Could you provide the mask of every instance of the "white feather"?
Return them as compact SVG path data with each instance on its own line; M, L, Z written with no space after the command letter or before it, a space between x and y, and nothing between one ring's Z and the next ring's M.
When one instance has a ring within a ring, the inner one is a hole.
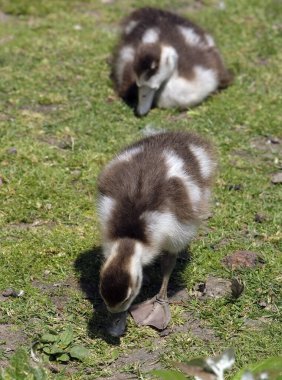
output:
M138 81L140 86L146 86L152 89L158 89L164 81L171 77L177 65L178 55L175 49L171 46L165 46L161 48L160 67L156 74L152 76L147 80L145 74L142 74Z
M128 63L132 63L134 59L134 54L135 52L133 47L129 45L126 45L120 50L119 55L116 66L116 73L119 84L122 84L124 71L125 67Z
M181 223L174 214L169 211L164 212L154 211L147 211L142 214L142 217L145 221L148 233L152 242L153 249L151 255L147 254L142 256L142 263L145 265L153 260L155 256L154 252L161 252L162 250L166 250L172 253L176 254L186 247L189 241L195 236L197 229L197 225L194 223Z
M212 173L213 170L215 165L211 158L207 152L203 147L190 144L189 147L196 159L197 159L202 177L205 179L209 178Z
M146 30L142 38L142 42L146 44L150 44L158 42L159 38L159 33L160 33L159 29L155 28L151 28L147 30Z
M102 226L105 226L108 222L112 214L113 210L115 206L116 201L111 197L103 195L100 195L98 199L98 203L97 208L98 213Z
M124 29L125 33L126 34L130 34L135 27L137 26L139 22L134 20L131 20L125 27Z
M210 47L214 47L215 45L215 43L213 37L210 35L206 34L205 37L207 42L207 46Z
M141 146L137 147L135 147L127 150L117 156L116 159L119 161L130 161L134 156L143 151L143 147Z
M189 45L193 46L204 47L205 45L202 40L201 36L198 34L196 32L193 28L184 27L182 26L178 26L178 28L181 34L184 38L186 43Z
M201 198L201 190L197 184L193 180L189 174L185 171L184 166L184 161L172 151L165 151L164 154L166 164L168 169L167 174L167 178L175 177L180 178L184 185L186 189L188 197L190 200L192 207L194 211L198 211L199 205Z
M171 77L164 88L159 97L158 103L158 107L163 108L175 107L184 108L195 105L199 103L212 92L215 91L218 85L218 81L217 76L215 71L211 69L207 69L201 66L196 66L194 69L194 78L190 80L184 78L179 76L178 72L175 72Z

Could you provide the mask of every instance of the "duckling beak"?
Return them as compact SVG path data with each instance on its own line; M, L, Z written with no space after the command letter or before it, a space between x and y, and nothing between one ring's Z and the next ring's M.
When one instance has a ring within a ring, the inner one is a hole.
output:
M153 89L147 86L140 86L138 92L138 103L137 107L136 112L138 116L143 116L147 114L150 110L152 106L154 98L155 92L156 94L156 89Z
M114 314L114 316L111 322L111 326L108 328L108 332L111 336L116 337L120 337L124 332L126 327L127 313L128 315L127 311L123 311L125 312L122 312Z

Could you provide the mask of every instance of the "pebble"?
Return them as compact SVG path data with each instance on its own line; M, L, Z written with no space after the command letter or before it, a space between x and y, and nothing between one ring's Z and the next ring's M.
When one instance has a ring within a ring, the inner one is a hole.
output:
M278 184L282 183L282 172L278 172L278 173L273 174L271 178L271 182L274 184Z

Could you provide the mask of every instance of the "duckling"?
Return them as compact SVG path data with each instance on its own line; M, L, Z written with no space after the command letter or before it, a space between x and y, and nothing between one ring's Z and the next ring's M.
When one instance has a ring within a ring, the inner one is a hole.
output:
M143 277L143 268L160 257L163 279L159 293L152 299L130 310L133 317L139 324L153 326L161 330L169 324L170 316L167 294L167 287L178 253L182 251L196 234L198 226L208 211L210 192L216 166L214 153L210 143L201 137L187 132L163 132L145 138L126 148L111 161L102 172L98 181L98 214L101 222L104 262L100 274L100 293L110 313L118 313L110 334L117 336L124 332L127 312L140 291Z
M120 41L113 56L112 67L112 76L118 95L131 105L136 105L136 113L140 116L147 114L154 105L161 108L169 108L173 107L184 109L199 104L209 95L218 89L227 87L232 81L232 76L225 66L212 36L192 22L168 11L147 7L136 10L127 17L123 23Z

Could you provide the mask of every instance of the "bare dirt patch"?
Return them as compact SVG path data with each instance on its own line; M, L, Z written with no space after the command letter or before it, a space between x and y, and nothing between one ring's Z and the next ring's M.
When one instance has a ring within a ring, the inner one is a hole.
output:
M63 314L70 297L69 293L71 288L72 289L78 290L78 284L74 278L70 277L67 281L58 283L43 283L37 280L33 281L32 285L43 293L50 297L51 301L55 306L59 315Z
M41 227L46 227L50 229L55 227L56 223L52 221L38 220L36 220L30 223L27 222L11 223L8 225L8 228L11 228L23 230L28 230Z
M125 355L121 356L108 367L112 372L116 372L127 365L138 365L142 372L147 372L160 367L160 357L167 352L168 349L166 343L167 337L177 334L190 333L196 337L206 342L217 339L214 332L210 329L204 326L202 322L191 313L187 312L183 313L184 323L178 326L169 327L161 332L158 337L153 339L152 344L153 349L147 350L144 348L136 349ZM137 377L127 374L126 376L121 373L107 378L108 380L117 379L137 379ZM182 290L178 296L181 300L184 295L183 292ZM184 299L187 299L186 295Z
M13 17L10 15L5 13L0 10L0 22L2 23L9 22Z
M4 367L6 366L10 356L12 355L19 346L25 344L27 340L27 339L24 333L20 329L15 326L11 324L0 324L0 348L4 353L4 357L6 358L1 358L0 363L0 367Z
M271 178L271 182L274 184L278 184L282 183L282 172L278 172L274 174L273 174Z
M255 267L264 263L264 261L257 253L249 251L236 251L232 254L227 256L222 259L222 264L229 268L233 269L244 268L251 268Z
M12 35L8 35L6 36L2 36L4 37L0 38L0 45L3 45L9 42L14 39L14 36Z
M281 140L280 138L275 136L271 137L261 136L257 136L259 137L252 138L250 142L250 146L254 149L261 152L262 153L264 157L268 157L270 153L271 154L282 154L282 147Z
M72 149L73 145L73 140L70 136L66 136L60 139L54 136L50 136L46 135L47 136L41 136L37 139L42 142L43 142L60 149L64 150L68 150Z
M25 110L39 113L48 114L62 109L62 105L56 104L39 104L35 105L27 105L20 108L23 110Z

